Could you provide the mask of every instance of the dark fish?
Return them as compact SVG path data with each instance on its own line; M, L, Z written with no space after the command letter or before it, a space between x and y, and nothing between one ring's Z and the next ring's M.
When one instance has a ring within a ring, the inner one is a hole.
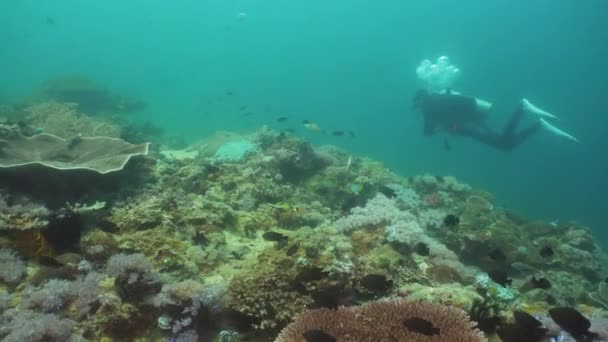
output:
M331 134L334 136L344 136L345 132L341 130L335 130L337 131L333 131Z
M543 341L549 336L549 331L541 325L543 324L532 316L522 311L514 311L514 323L508 323L500 326L497 332L500 338L504 342L538 342Z
M424 319L416 317L411 317L413 318L408 318L403 321L404 326L409 330L418 333L428 336L440 335L440 329L436 327L430 322Z
M371 274L363 277L360 282L361 286L373 293L381 294L386 292L391 289L393 285L393 281L386 278L386 276L378 274Z
M504 270L503 270L497 269L499 270L495 270L488 272L488 276L495 282L503 287L510 286L512 282L512 279L508 276Z
M225 94L228 96L233 96L234 94L235 93L231 90L226 90Z
M317 267L313 267L311 268L307 268L301 271L295 278L296 282L305 282L316 281L320 280L324 278L328 275L328 273Z
M287 128L286 130L285 128L285 132L291 133L291 134L295 133L295 129L291 128Z
M320 330L309 330L303 333L306 342L337 342L336 338L335 338Z
M498 248L496 248L487 255L493 260L499 262L504 262L506 259L506 255Z
M239 110L244 111L249 107L247 105L243 105L239 107Z
M418 254L422 256L429 256L430 254L430 250L427 244L426 244L422 242L418 242L414 247L414 251Z
M39 264L44 266L51 267L60 267L64 265L63 263L52 257L46 256L39 256L38 259Z
M250 116L254 113L247 111L245 113L244 111L242 115L246 117L249 116Z
M445 137L443 144L444 150L449 151L453 150L452 149L452 147L448 139L446 138Z
M452 214L448 214L444 219L444 221L443 222L446 227L453 228L458 226L460 222L460 218L457 216Z
M390 187L385 185L381 185L378 190L378 192L382 193L384 195L389 198L395 198L397 195L395 190Z
M298 251L300 244L298 243L296 243L289 247L286 253L287 256L293 256Z
M549 246L544 246L540 249L539 254L540 256L544 258L548 258L554 255L554 253L553 249Z
M545 289L543 290L549 289L553 286L552 285L550 281L543 277L537 279L537 278L533 276L530 281L530 283L534 288Z
M288 119L287 117L281 116L283 117L278 117L276 120L277 122L282 123L287 121Z
M302 120L302 124L307 125L305 124L309 124L312 122L309 120Z
M284 235L277 232L265 232L262 236L265 240L277 242L277 247L280 248L284 247L287 243L288 239L288 237Z
M352 131L348 131L348 133L351 138L355 138L356 136L354 132Z
M577 341L593 341L597 334L590 332L591 322L578 311L569 307L557 307L549 310L549 314L553 321L559 325L564 330L570 334Z
M56 22L55 21L53 17L49 16L47 16L46 19L46 23L50 25L55 25Z

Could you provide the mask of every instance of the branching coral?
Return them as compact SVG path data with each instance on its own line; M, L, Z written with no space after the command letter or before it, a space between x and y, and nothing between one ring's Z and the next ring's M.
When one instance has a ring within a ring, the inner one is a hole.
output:
M304 342L310 334L326 334L338 342L350 341L365 342L392 341L427 342L478 342L487 341L481 332L474 328L475 323L469 320L466 313L460 309L427 302L412 302L397 300L393 301L382 301L369 303L359 307L342 307L336 310L322 309L310 310L296 316L293 323L286 327L274 342Z
M0 192L0 231L5 230L32 230L45 228L48 224L50 213L46 207L40 204L32 202L24 197L19 198L9 197L5 192Z

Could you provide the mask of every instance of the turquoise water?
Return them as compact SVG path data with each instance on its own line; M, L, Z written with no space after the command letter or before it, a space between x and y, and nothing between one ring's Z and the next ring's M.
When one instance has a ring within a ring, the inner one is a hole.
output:
M495 194L497 202L533 218L580 221L591 225L599 238L603 236L608 163L604 149L608 126L605 107L608 45L608 1L590 1L403 1L191 1L27 1L7 0L0 2L0 101L10 102L20 98L45 79L68 74L81 74L104 84L115 91L144 97L150 106L133 119L154 121L170 132L195 139L219 130L255 129L263 125L280 128L274 119L280 115L290 118L284 127L294 127L315 143L331 143L382 161L391 168L405 175L425 172L452 175ZM502 124L518 100L524 96L561 117L560 126L576 135L583 143L576 145L542 133L511 153L498 152L470 142L452 139L452 151L443 150L443 137L422 137L420 115L411 110L410 98L419 86L414 71L420 60L446 54L464 71L456 89L496 103L494 125ZM300 120L309 119L328 129L354 130L356 138L323 136L301 131ZM239 108L247 105L247 117Z

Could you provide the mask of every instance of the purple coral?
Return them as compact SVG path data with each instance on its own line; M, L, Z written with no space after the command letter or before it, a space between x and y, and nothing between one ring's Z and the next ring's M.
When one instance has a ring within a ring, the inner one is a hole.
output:
M9 284L15 284L19 282L23 277L26 273L26 265L24 261L12 250L7 248L0 248L0 281L3 281Z
M109 260L106 266L106 272L110 275L115 277L115 285L121 298L128 301L141 301L146 297L154 294L160 291L162 285L160 280L160 276L152 270L152 265L143 254L121 254L113 255Z
M7 342L23 342L46 341L73 341L77 340L77 336L73 335L72 331L77 323L69 319L63 319L56 315L52 314L42 314L27 310L8 310L0 319L0 340Z

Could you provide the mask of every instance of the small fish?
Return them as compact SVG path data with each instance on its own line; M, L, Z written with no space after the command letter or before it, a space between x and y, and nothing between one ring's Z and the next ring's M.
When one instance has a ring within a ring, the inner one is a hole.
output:
M453 150L452 149L452 147L448 139L446 138L444 138L444 140L443 144L444 150L449 151Z
M302 334L304 337L306 342L337 342L336 338L335 338L328 334L320 330L308 330Z
M242 21L246 19L248 17L248 13L244 12L239 12L237 15L237 19L238 21Z
M311 122L309 122L302 125L309 130L316 133L322 133L323 131L319 125L315 123Z
M247 105L243 105L239 107L240 112L241 111L243 111L247 110L248 106Z
M450 228L454 228L458 226L460 222L460 218L458 216L451 214L447 214L449 215L446 215L443 222L446 227Z
M297 242L290 247L288 249L286 252L286 255L289 256L293 256L298 250L300 245L299 242Z
M514 319L514 323L507 323L500 326L497 332L498 335L503 342L533 342L548 341L549 335L549 331L543 327L543 324L531 315L521 311L516 311L513 313Z
M499 262L504 262L506 259L506 255L498 248L496 248L487 255L493 260Z
M492 271L488 272L488 276L496 283L504 287L510 286L512 282L512 279L508 276L504 270L497 269Z
M348 131L348 133L351 138L355 138L356 136L354 132L352 131Z
M302 120L301 124L302 123L304 125L311 123L309 120Z
M279 117L275 120L279 123L282 123L287 121L288 119L287 117L283 116Z
M295 129L291 128L287 128L286 130L285 128L285 132L293 134L294 132L295 134Z
M419 242L414 246L414 250L418 255L425 256L429 256L430 254L430 249L427 244L423 242Z
M349 155L348 159L347 160L346 166L346 170L347 172L350 168L352 164L352 155Z
M344 136L345 134L345 132L341 130L336 130L331 133L332 136Z
M378 192L382 193L384 195L389 198L395 198L397 195L396 190L386 185L381 185L378 190Z
M225 94L228 96L233 96L234 94L235 93L231 90L226 90Z
M549 310L549 314L553 321L559 325L564 330L570 334L577 341L592 341L597 338L597 334L590 332L591 323L588 319L575 309L568 307L557 307Z
M46 19L46 23L49 25L55 25L55 23L56 23L54 18L50 16L47 16Z
M393 285L393 281L386 278L386 276L379 274L371 274L363 277L360 282L361 286L373 293L381 294L386 292L391 289Z
M243 116L247 117L253 115L253 113L248 111L246 111L242 113L242 117Z
M265 240L277 242L277 246L279 249L283 247L287 244L288 240L288 237L284 235L277 232L265 232L262 236Z
M403 321L403 325L409 330L424 335L429 336L440 335L440 328L435 327L432 322L426 320L421 318L415 317L411 317L413 318L408 318Z
M539 251L539 255L544 258L548 258L554 255L554 253L553 249L549 246L543 246Z
M546 290L551 288L552 286L551 282L545 278L543 277L537 279L537 278L533 276L530 281L530 283L534 289L535 288L542 289Z

